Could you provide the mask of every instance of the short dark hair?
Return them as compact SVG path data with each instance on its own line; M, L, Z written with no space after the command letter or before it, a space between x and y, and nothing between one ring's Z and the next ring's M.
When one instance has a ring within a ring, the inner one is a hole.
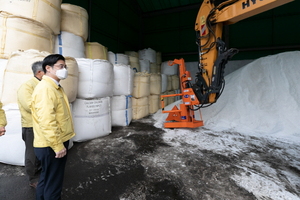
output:
M46 56L43 61L42 67L45 74L47 72L46 70L46 66L48 65L52 67L53 67L53 66L57 61L61 60L65 61L65 60L64 56L63 56L59 54L53 54Z
M34 75L35 76L38 71L43 71L43 67L42 66L43 62L41 61L37 61L33 63L32 66L32 71Z

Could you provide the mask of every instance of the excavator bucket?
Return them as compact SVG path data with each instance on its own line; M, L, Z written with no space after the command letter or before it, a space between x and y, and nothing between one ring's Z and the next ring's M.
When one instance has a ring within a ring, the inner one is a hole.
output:
M181 117L180 110L176 107L178 106L174 106L170 112L167 118L166 117L166 121L181 121ZM177 111L179 112L176 112Z

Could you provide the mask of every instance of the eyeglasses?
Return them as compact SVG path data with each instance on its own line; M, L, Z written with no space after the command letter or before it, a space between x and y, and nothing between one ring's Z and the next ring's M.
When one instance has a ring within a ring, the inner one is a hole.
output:
M62 68L68 69L67 65L59 64L55 64L53 65L58 66L59 69L64 69Z

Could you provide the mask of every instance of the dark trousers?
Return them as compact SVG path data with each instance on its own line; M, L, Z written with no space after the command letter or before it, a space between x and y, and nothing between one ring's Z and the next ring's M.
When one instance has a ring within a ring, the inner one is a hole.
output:
M22 127L22 139L24 140L26 149L25 150L25 166L26 174L28 175L30 184L31 183L34 183L38 181L40 172L41 170L41 166L40 162L37 158L34 152L33 143L34 136L32 127Z
M48 147L44 147L46 148L34 148L35 153L37 157L41 162L42 167L42 171L40 177L38 185L36 189L36 199L39 200L60 200L61 198L61 194L63 183L65 167L67 159L67 155L62 158L55 158L55 153L52 148ZM69 141L63 143L66 149L68 149L68 147Z

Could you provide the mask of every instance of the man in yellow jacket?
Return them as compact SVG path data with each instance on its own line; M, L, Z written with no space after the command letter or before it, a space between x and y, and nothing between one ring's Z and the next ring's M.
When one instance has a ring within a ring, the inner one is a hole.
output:
M25 150L25 169L27 174L29 178L29 186L36 188L38 181L41 166L39 161L36 157L33 146L33 138L34 138L31 112L30 107L31 101L31 97L34 89L39 82L43 78L44 72L42 66L42 61L37 61L32 64L32 69L34 77L29 80L21 85L17 92L18 102L19 109L21 114L22 132L22 139L24 140L26 149Z
M7 124L5 113L5 112L2 108L2 104L0 101L0 136L4 135L6 131L5 127Z
M36 189L36 199L39 200L52 200L61 199L61 194L63 182L66 160L67 162L67 152L69 141L75 135L73 126L73 122L68 99L63 89L59 84L59 82L67 77L67 67L65 63L65 58L59 54L52 54L44 58L43 63L43 69L45 73L42 79L36 87L32 95L31 108L33 120L34 140L33 144L35 153L37 157L41 162L42 170L37 188Z

